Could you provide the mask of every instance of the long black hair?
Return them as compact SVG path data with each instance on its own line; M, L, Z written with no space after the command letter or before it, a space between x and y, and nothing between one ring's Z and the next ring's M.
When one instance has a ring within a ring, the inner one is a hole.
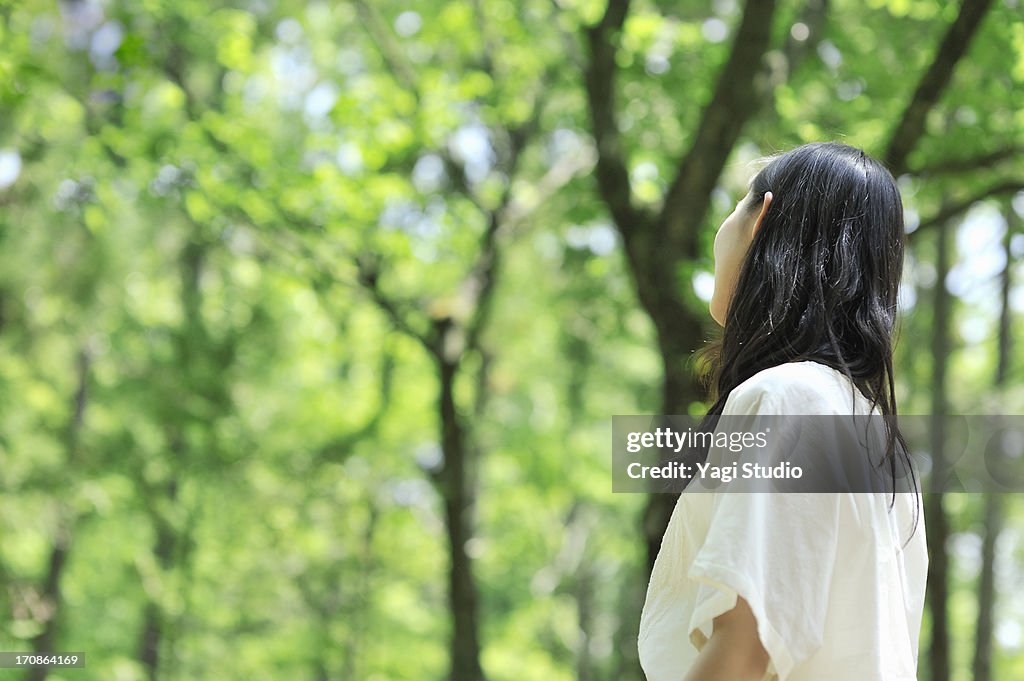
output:
M885 418L886 452L882 462L893 476L894 504L897 485L897 457L918 491L906 442L897 424L892 360L898 296L903 267L905 236L902 202L896 181L883 164L858 149L839 142L806 144L776 156L754 176L742 209L756 216L768 191L773 198L747 252L727 310L721 339L700 353L713 402L702 424L713 431L731 390L761 370L788 362L811 360L841 371Z

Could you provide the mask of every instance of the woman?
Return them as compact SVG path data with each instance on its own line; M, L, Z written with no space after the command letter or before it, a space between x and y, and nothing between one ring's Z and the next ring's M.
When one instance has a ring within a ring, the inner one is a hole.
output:
M653 569L640 624L639 659L649 681L762 681L908 681L916 679L917 653L928 561L916 479L911 493L700 493L683 493L677 502ZM896 414L892 369L892 340L904 247L903 207L895 181L885 167L856 148L837 143L808 144L778 156L753 177L749 191L719 228L714 244L715 288L709 312L724 328L722 341L712 354L714 399L706 423L731 415L801 415ZM911 470L902 434L884 418L887 471Z

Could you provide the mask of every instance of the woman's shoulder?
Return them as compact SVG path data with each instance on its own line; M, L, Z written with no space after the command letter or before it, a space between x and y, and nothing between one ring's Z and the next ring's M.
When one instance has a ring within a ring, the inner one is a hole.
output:
M852 384L844 374L834 368L812 360L805 360L780 364L759 371L736 386L730 393L723 410L723 414L751 414L755 413L774 414L814 414L851 413ZM857 390L855 396L864 399Z

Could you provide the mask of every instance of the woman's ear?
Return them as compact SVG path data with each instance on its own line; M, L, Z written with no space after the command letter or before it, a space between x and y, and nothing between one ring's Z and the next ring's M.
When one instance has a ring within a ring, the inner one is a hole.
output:
M755 221L752 228L751 234L752 238L757 232L763 222L773 198L773 195L771 191L765 193L762 206L758 216Z

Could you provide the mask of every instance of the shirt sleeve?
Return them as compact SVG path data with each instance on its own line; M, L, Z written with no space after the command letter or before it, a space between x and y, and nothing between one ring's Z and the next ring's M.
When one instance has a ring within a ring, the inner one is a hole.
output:
M797 665L808 659L821 646L838 539L840 495L787 492L736 492L725 486L714 492L709 530L688 572L688 578L698 582L696 599L688 627L689 640L699 651L711 636L714 618L732 609L740 596L748 603L756 619L759 638L770 658L769 671L785 681ZM755 389L730 400L722 414L775 413L772 393Z

